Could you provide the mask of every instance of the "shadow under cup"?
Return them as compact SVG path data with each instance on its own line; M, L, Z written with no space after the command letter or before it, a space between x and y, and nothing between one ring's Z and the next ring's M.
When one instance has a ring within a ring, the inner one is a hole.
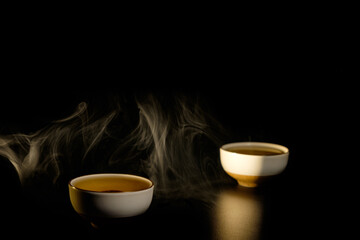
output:
M79 177L70 181L68 186L71 204L76 212L90 221L93 226L98 225L99 222L104 222L112 220L136 216L144 213L149 207L152 201L153 195L154 185L149 179L134 175L124 174L93 174Z
M288 148L278 144L259 142L236 142L223 145L220 149L220 156L221 164L226 173L237 180L238 184L245 187L256 187L260 184L281 173L287 165L289 152Z

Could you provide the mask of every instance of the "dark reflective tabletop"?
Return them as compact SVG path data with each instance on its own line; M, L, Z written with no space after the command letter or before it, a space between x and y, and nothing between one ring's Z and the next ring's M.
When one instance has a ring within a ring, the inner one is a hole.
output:
M155 196L149 210L142 215L134 217L102 222L95 228L86 220L81 217L74 211L65 195L56 200L49 197L46 198L22 191L14 187L6 189L7 195L2 195L3 231L12 234L18 232L44 239L55 236L61 238L69 237L98 239L119 237L125 239L225 239L301 239L314 236L318 237L344 235L342 231L344 222L339 222L337 218L342 215L338 205L334 205L334 200L339 199L332 192L302 185L287 173L285 172L265 186L252 189L237 186L235 182L209 189L208 199L185 198L167 199L160 199Z

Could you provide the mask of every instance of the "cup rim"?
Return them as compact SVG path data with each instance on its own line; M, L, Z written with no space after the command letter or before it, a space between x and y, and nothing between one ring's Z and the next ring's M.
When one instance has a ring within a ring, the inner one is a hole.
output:
M142 193L143 192L148 191L153 188L154 188L154 183L150 179L140 176L132 174L114 173L96 173L94 174L88 174L76 177L72 179L68 182L68 186L73 189L78 191L92 193L108 195L125 195ZM150 186L144 189L134 191L118 192L105 192L89 190L84 189L74 186L72 182L80 178L84 178L94 176L100 176L102 175L106 176L107 175L125 176L129 176L142 179L150 182L151 184Z
M239 146L261 146L273 148L283 151L283 153L275 155L269 156L265 156L264 154L264 157L270 157L279 156L287 154L289 154L289 149L286 147L282 145L273 143L263 142L252 142L249 141L245 142L233 142L227 143L221 146L220 149L227 152L236 154L252 156L255 156L251 154L238 153L227 150L232 147Z

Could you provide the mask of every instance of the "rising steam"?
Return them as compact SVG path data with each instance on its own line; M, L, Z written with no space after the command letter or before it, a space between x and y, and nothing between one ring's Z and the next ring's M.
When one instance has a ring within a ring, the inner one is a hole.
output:
M139 110L139 122L137 126L127 139L126 144L132 145L134 152L138 149L148 151L147 159L143 160L143 168L145 172L156 185L156 191L157 195L165 196L176 196L187 197L201 195L215 182L225 181L217 158L218 146L221 142L216 136L216 132L210 124L214 123L209 115L203 111L198 103L183 97L174 98L173 101L164 103L159 101L153 95L144 100L137 102Z
M83 102L78 105L78 109L70 116L64 119L53 122L51 125L32 134L17 134L0 137L0 155L8 159L13 165L18 173L20 180L23 184L30 178L38 174L46 174L50 176L53 183L56 182L61 173L61 168L69 163L65 161L72 159L72 154L81 151L81 157L77 161L82 162L90 150L99 142L106 131L106 127L116 114L116 112L112 112L103 117L93 121L89 121L86 103Z
M50 182L57 183L61 177L69 178L94 172L126 172L140 174L147 176L155 183L156 196L163 197L200 197L211 185L228 179L221 169L218 159L218 147L221 143L217 124L201 107L196 99L183 96L166 99L160 99L151 94L135 100L137 108L134 116L118 103L116 107L101 115L95 114L96 108L89 112L89 105L84 102L80 103L76 111L69 117L53 122L47 127L31 134L16 134L5 136L0 136L0 154L11 162L18 173L20 180L24 184L36 177L45 176ZM135 118L129 120L129 115Z

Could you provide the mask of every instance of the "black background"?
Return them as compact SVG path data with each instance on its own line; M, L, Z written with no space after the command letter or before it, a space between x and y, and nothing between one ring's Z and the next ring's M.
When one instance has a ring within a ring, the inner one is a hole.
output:
M33 29L24 21L12 28L3 47L0 105L0 134L30 133L47 126L50 122L70 115L82 100L99 106L106 105L113 95L131 99L133 95L142 95L150 92L165 99L178 94L191 97L197 96L208 111L221 125L226 133L223 142L242 141L262 141L283 144L290 149L289 166L278 183L262 192L268 200L270 211L285 206L276 218L268 219L269 224L263 236L286 238L296 230L301 235L339 233L352 229L352 224L340 224L354 208L355 157L352 138L358 130L356 118L356 86L351 72L354 64L351 60L347 30L337 17L305 22L301 19L285 17L276 21L252 21L248 24L227 19L222 22L188 23L182 28L179 22L156 28L145 21L125 33L124 28L104 29L100 26L89 28L59 29L60 23ZM69 203L62 203L65 210L61 213L46 204L20 188L16 175L10 164L2 159L1 164L1 180L5 184L3 210L7 210L5 229L15 232L22 229L40 237L45 235L43 227L66 236L72 226L75 234L89 236L95 233L71 211ZM193 226L197 221L206 222L210 218L197 202L176 200L172 203L156 200L147 216L133 221L148 230L145 221L151 219L155 224L167 226L172 231L184 234L194 231ZM272 227L279 223L285 224L286 232L279 235ZM134 228L134 223L127 223L130 229ZM205 223L200 229L209 227Z

